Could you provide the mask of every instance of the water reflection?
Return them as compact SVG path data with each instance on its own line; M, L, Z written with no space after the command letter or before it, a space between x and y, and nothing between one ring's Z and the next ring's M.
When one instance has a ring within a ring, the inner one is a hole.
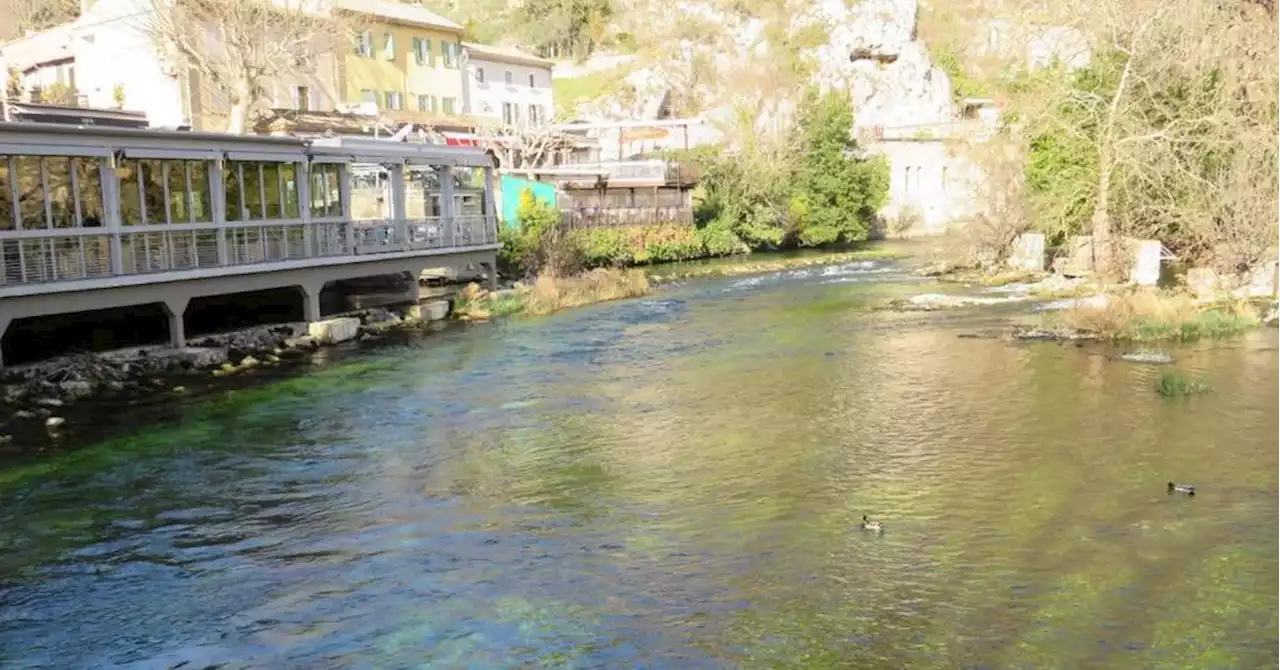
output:
M926 316L870 313L866 307L906 286L881 264L697 283L648 299L440 335L189 408L181 424L152 428L39 465L4 473L0 483L0 644L6 667L165 667L171 664L243 663L251 667L957 667L1256 667L1276 664L1277 393L1274 330L1231 343L1179 348L1179 367L1210 380L1217 392L1189 400L1164 401L1151 391L1159 369L1113 361L1109 350L956 338L988 324L982 312ZM1204 493L1191 500L1164 495L1165 480L1194 481ZM888 522L883 537L856 529L864 512Z

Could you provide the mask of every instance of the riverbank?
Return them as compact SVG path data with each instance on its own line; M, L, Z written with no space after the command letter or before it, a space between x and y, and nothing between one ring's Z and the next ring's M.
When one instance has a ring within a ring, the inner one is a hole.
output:
M514 316L543 316L565 309L647 295L656 287L686 280L731 276L751 276L813 267L905 259L909 255L903 247L878 244L855 250L798 252L788 255L764 254L763 258L745 255L714 259L626 268L596 268L571 277L541 275L530 282L518 282L509 289L488 291L473 283L460 292L454 305L453 318L464 321L484 321L494 318Z
M438 300L402 309L369 308L311 324L301 322L274 324L190 338L189 346L177 349L161 345L135 347L96 353L79 353L7 368L0 380L0 444L9 443L20 437L30 439L45 433L56 438L63 430L73 406L87 400L119 401L128 398L179 396L218 389L225 378L249 375L255 372L304 364L328 347L352 341L373 341L399 330L442 328L450 310L447 302Z
M817 266L902 259L910 255L904 246L879 243L858 249L746 255L714 260L623 269L595 269L570 278L543 277L502 290L488 291L473 283L462 289L452 305L442 301L401 309L372 308L328 320L319 331L303 322L267 325L220 334L192 337L188 347L177 350L159 345L71 355L6 369L0 381L0 445L58 441L73 427L67 421L85 420L74 408L80 403L190 398L240 384L239 378L269 375L306 366L329 347L353 340L367 343L400 331L407 333L442 329L445 319L473 322L518 315L538 316L587 305L647 295L657 287L685 280L723 276L749 276Z
M934 311L1022 302L1031 303L1039 318L1035 325L1019 324L1013 328L1014 339L1057 340L1097 340L1125 342L1189 341L1230 337L1255 328L1277 325L1277 307L1275 297L1259 297L1240 292L1198 296L1184 288L1135 287L1130 285L1102 286L1086 278L1070 278L1044 272L1010 271L999 273L972 271L937 273L927 269L920 274L936 279L943 284L978 290L958 293L928 293L890 301L885 308L895 311Z

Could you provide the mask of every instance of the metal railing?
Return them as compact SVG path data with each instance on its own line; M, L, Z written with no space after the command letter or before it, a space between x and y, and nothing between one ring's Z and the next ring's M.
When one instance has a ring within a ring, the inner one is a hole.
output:
M387 220L328 221L230 222L222 224L195 224L124 226L117 235L102 227L25 231L0 231L0 287L131 275L152 274L291 261L409 251L475 247L497 244L497 218L483 215L465 215L451 218L435 217L398 222ZM113 263L113 246L118 240L119 260Z
M696 182L700 176L697 167L659 159L650 160L570 162L560 166L562 168L603 174L612 181L635 181L658 182L669 184L691 184Z
M561 221L562 226L568 229L581 229L638 226L665 225L693 225L693 210L686 207L621 207L617 208L589 208L578 210L567 210L562 212Z

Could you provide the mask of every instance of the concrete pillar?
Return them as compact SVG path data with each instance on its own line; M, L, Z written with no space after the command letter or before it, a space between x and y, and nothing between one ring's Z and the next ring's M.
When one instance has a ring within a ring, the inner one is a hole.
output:
M120 209L119 182L115 169L116 159L112 157L109 164L100 166L99 174L102 186L104 225L109 232L108 240L109 244L109 255L112 274L117 275L124 274L121 215ZM16 191L14 208L17 208ZM17 183L15 179L14 184L15 190Z
M0 315L0 370L3 370L4 366L3 353L3 341L12 320L11 317Z
M351 225L352 217L351 186L352 175L349 164L340 163L338 167L339 193L343 219L346 223L345 228L345 254L354 255L356 251L356 246L353 226Z
M297 285L297 287L303 298L303 312L304 320L310 323L316 322L321 320L320 302L320 295L324 285L323 283L310 283Z
M451 166L438 166L438 174L440 187L441 207L439 214L441 223L441 234L440 247L451 247L455 245L455 214L453 170Z
M425 268L424 267L414 266L407 270L410 277L407 299L414 304L418 304L421 299L421 276Z
M228 245L226 224L227 216L225 196L226 186L223 173L224 163L223 159L219 158L208 165L209 190L212 195L211 206L212 222L218 226L216 234L216 243L218 264L225 267L230 264L230 254ZM239 179L234 174L231 179Z
M495 171L493 167L484 167L484 203L483 212L486 218L482 229L483 233L481 241L485 243L496 242L497 238L496 222L497 218L495 198Z
M168 324L170 344L173 348L182 348L186 346L184 314L189 303L189 298L167 298L163 304L168 317Z
M313 228L311 224L311 164L305 161L294 164L297 178L297 189L299 205L298 215L305 224L303 228L304 257L310 258L316 255L316 247Z
M405 165L402 161L390 166L391 216L394 225L395 237L395 245L404 251L409 249L406 197L407 193L405 178Z

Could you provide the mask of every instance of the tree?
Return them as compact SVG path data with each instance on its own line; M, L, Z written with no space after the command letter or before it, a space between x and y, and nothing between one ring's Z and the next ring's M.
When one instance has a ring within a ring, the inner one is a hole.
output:
M849 242L865 240L877 212L887 199L889 174L888 166L882 157L863 159L858 154L858 147L851 136L852 110L847 96L836 92L820 94L811 89L805 96L794 132L799 165L789 209L795 228L793 234L802 246L816 246L840 241Z
M554 164L557 152L561 149L569 146L570 139L564 134L554 130L549 126L520 126L509 124L489 124L476 127L475 132L480 138L480 143L483 148L494 153L501 167L513 169L524 169L546 167Z
M0 0L0 42L19 38L29 31L40 31L74 19L80 7L78 0Z
M1266 3L1237 0L1198 2L1194 0L1086 0L1068 5L1004 0L997 15L985 0L945 0L945 16L925 20L927 38L958 54L964 83L979 86L1004 103L1005 125L999 139L1022 146L1030 217L1036 227L1056 238L1076 233L1093 236L1095 269L1105 280L1121 279L1117 237L1159 239L1185 261L1215 263L1222 269L1240 269L1274 255L1279 194L1275 133L1278 117L1277 20ZM1036 72L1028 72L1027 52L1049 44L1068 30L1084 36L1093 56L1085 67L1072 70L1061 59ZM960 43L974 34L986 36L989 24L1010 25L1009 16L1021 21L1004 53L967 54ZM1023 176L1005 172L1010 180Z
M268 83L280 76L308 71L318 55L350 47L351 24L348 18L328 12L323 0L151 0L152 6L145 19L146 27L159 52L179 65L194 71L213 93L225 98L229 108L226 131L233 133L245 133L251 112L264 96Z
M589 55L595 47L605 39L609 21L613 14L613 7L608 0L524 0L517 11L518 27L524 45L544 57L582 59Z

